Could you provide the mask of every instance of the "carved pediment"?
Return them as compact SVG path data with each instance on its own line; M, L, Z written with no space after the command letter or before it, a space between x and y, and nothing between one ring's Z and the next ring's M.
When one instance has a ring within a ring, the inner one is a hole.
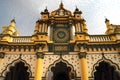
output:
M51 12L51 16L56 17L64 17L71 16L71 14L72 16L71 11L64 9L63 4L64 3L61 3L58 9L54 11Z

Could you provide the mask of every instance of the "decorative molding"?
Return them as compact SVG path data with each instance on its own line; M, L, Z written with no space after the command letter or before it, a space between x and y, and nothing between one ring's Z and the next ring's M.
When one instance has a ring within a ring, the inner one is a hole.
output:
M82 58L86 58L87 53L85 52L80 52L78 53L80 60Z
M56 66L57 63L61 62L65 63L68 67L70 67L72 71L76 71L74 70L74 66L68 62L68 61L63 59L62 56L62 55L59 56L61 57L57 60L52 63L54 64L49 65L48 70L49 71L51 71L51 68Z
M44 56L43 52L37 52L36 54L37 58L39 58L43 59L44 57Z
M5 53L4 52L0 52L0 58L4 58L5 57Z

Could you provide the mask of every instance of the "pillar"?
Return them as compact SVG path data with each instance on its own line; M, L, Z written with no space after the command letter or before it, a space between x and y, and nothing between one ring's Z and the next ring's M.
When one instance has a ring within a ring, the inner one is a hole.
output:
M42 32L45 32L45 23L43 23L42 26Z
M42 24L40 24L39 27L39 32L42 32Z
M4 52L0 52L0 67L3 59L4 59L5 53Z
M44 56L43 52L38 52L36 53L37 57L37 61L36 72L35 79L33 80L42 80L42 76L43 68L43 62L42 64Z
M70 25L70 30L71 40L73 40L73 27L74 26Z
M87 65L86 54L88 53L84 52L80 52L79 54L80 62L81 74L81 80L88 80L88 70Z
M50 28L50 41L52 41L53 35L53 25L51 25Z

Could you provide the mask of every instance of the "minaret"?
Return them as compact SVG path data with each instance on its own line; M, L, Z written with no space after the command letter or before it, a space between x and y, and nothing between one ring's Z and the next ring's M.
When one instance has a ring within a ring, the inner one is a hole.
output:
M49 17L49 13L47 7L46 8L43 13L42 11L41 14L41 19L43 20L47 20Z
M86 28L87 24L86 26L86 20L82 18L82 11L80 11L76 6L76 8L74 12L75 26L76 33L87 33L87 26Z
M76 7L75 11L74 12L74 17L77 19L82 19L82 15L81 17L82 14L82 11L78 11L80 10Z
M41 12L41 16L40 25L39 32L42 33L48 33L48 25L49 13L47 7L46 8L44 11L45 12Z
M9 26L3 26L3 30L2 35L5 36L1 39L4 41L6 41L10 42L12 40L12 36L18 36L19 34L18 30L16 28L15 23L16 25L15 19L12 19Z
M82 18L82 11L81 11L76 7L75 11L74 12L74 21L75 31L76 39L87 40L88 40L87 33L88 35L87 31L87 27L85 19Z
M36 22L34 33L33 38L32 36L32 40L46 40L47 38L48 31L49 21L49 13L47 7L46 8L42 13L41 11L41 18L37 21Z
M12 19L9 26L8 25L8 29L7 33L13 36L18 36L19 34L16 28L15 23L16 25L15 19Z
M38 21L40 20L36 21L35 30L34 29L34 34L37 34L39 32L39 28L40 22Z
M10 26L14 26L15 28L16 21L15 23L15 19L12 19L10 25Z
M47 37L48 30L47 32L48 28L48 23L49 13L47 9L47 6L46 8L43 13L42 11L41 14L41 19L36 22L35 31L33 32L37 33L33 36L33 39L39 47L39 49L37 53L36 52L37 60L36 71L35 75L36 73L34 80L42 80L43 66L44 51L43 49L45 45L47 45L46 41L47 43L47 39L48 35ZM38 37L37 38L37 39L34 38Z
M111 25L109 20L108 20L106 17L105 22L107 29L105 33L105 34L109 34L113 33L113 29Z

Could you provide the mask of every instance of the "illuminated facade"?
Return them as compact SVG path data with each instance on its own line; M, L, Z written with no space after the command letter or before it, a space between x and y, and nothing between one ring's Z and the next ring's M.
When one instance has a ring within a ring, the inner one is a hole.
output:
M0 80L120 80L120 25L114 25L109 23L111 22L107 19L106 18L105 22L107 29L104 35L92 35L88 34L88 33L87 27L85 19L82 17L82 13L77 7L73 13L70 11L65 9L63 3L61 3L58 9L49 13L47 9L46 9L42 12L41 13L41 17L36 23L34 33L32 36L19 36L18 30L16 29L15 24L15 20L13 19L10 24L9 26L3 26L3 29L1 34L0 35Z

